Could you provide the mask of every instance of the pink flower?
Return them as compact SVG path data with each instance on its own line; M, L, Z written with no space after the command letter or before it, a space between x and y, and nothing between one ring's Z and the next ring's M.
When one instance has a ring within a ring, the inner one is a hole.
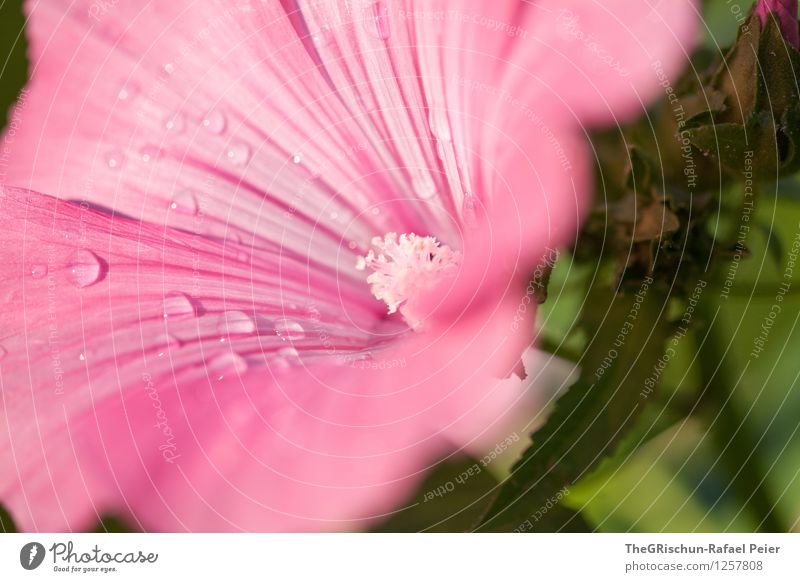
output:
M756 10L761 20L762 24L766 24L766 18L769 13L774 13L779 24L784 37L791 45L800 50L800 28L798 25L798 0L759 0Z
M534 336L527 278L546 249L572 240L590 196L590 163L582 125L631 118L661 92L653 63L676 75L694 35L694 2L565 1L422 1L62 2L28 2L32 76L7 129L0 226L3 255L0 383L1 389L0 500L25 530L85 529L103 512L122 514L148 530L304 530L360 528L397 507L429 467L444 455L495 440L518 409L524 386L512 373Z

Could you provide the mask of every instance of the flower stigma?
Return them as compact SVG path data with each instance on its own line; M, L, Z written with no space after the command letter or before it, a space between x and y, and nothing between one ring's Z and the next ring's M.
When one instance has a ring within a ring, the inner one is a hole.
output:
M455 276L462 259L462 254L439 242L434 236L419 236L413 233L398 235L392 232L380 237L374 237L371 242L372 247L366 255L358 258L356 269L363 271L372 271L367 278L373 295L387 304L389 314L400 313L411 328L417 330L421 329L423 317L413 306L413 299L431 290L444 279Z

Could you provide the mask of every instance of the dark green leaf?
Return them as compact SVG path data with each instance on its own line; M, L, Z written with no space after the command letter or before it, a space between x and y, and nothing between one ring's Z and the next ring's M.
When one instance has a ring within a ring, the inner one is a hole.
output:
M17 531L16 527L10 515L2 505L0 505L0 530L4 533L11 533Z
M543 511L556 497L596 467L604 458L613 454L624 437L633 426L651 394L646 389L672 329L663 316L667 295L651 282L646 291L633 296L613 296L606 290L595 290L590 293L584 313L584 326L595 333L584 358L581 378L559 400L544 426L533 435L533 443L513 469L481 524L481 531L513 531ZM547 511L551 518L543 523L537 521L538 531L563 531L571 528L578 518L575 513ZM625 341L618 341L622 334Z
M110 516L104 516L96 526L94 531L98 533L130 533L139 531L137 528L119 517L108 515Z
M800 75L800 53L786 42L774 14L770 14L763 29L759 46L759 68L762 84L757 105L758 110L773 112L776 118L780 117L783 112L797 104L798 100L798 82L796 77Z
M27 78L27 67L26 56L27 44L23 33L25 21L22 10L22 0L0 0L0 128L5 127L8 109L16 99Z
M497 485L497 480L480 462L469 458L440 463L420 486L414 498L404 505L406 506L375 527L372 531L381 532L442 532L465 531L471 529L488 506L491 500L491 492Z

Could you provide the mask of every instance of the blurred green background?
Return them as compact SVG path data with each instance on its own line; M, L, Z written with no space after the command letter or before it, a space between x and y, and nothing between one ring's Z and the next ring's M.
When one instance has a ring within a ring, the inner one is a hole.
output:
M0 0L0 127L5 126L9 106L15 100L27 77L27 63L26 59L27 45L25 37L23 33L25 20L22 11L22 0Z
M730 299L717 306L714 292L706 294L704 313L721 310L713 341L702 348L690 338L680 344L681 355L670 364L663 388L669 414L650 414L641 432L657 426L659 434L643 443L633 434L630 444L572 490L565 503L582 512L591 526L602 531L754 531L759 525L753 514L741 508L749 504L768 504L782 529L800 531L800 437L800 390L798 386L800 343L800 287L796 278L784 304L784 310L770 333L768 348L757 360L749 359L754 335L767 315L784 272L786 258L773 252L776 245L788 248L800 228L800 181L783 182L779 190L773 187L762 191L758 209L759 233L747 241L752 256L742 264ZM423 503L401 512L377 529L389 531L458 530L470 528L481 509L478 500L495 485L497 476L486 472L438 502ZM0 0L0 126L5 125L7 111L27 77L21 0ZM557 343L570 335L583 288L571 280L582 276L573 270L568 274L560 262L553 276L548 303L543 307L544 335ZM705 4L705 45L727 47L735 37L738 15L748 12L751 1L708 0ZM691 406L691 399L708 380L708 362L723 362L713 379L731 395L730 402L706 402L700 413L687 417L681 407ZM471 459L446 463L422 485L417 500L471 465ZM98 526L100 530L123 531L127 526L111 518ZM2 528L11 529L10 520L0 512Z

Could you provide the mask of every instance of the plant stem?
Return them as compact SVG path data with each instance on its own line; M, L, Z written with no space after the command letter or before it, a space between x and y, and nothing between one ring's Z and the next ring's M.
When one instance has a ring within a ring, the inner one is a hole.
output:
M730 478L728 487L757 522L759 532L784 532L788 531L775 511L775 506L764 486L764 472L756 452L757 446L746 426L746 417L743 417L735 400L735 382L730 375L730 370L736 369L734 362L726 361L726 354L720 347L726 345L727 338L713 322L714 315L707 306L702 306L703 318L709 323L699 350L699 368L704 388L699 398L700 409L705 412L709 423L709 434L718 452L718 463Z

